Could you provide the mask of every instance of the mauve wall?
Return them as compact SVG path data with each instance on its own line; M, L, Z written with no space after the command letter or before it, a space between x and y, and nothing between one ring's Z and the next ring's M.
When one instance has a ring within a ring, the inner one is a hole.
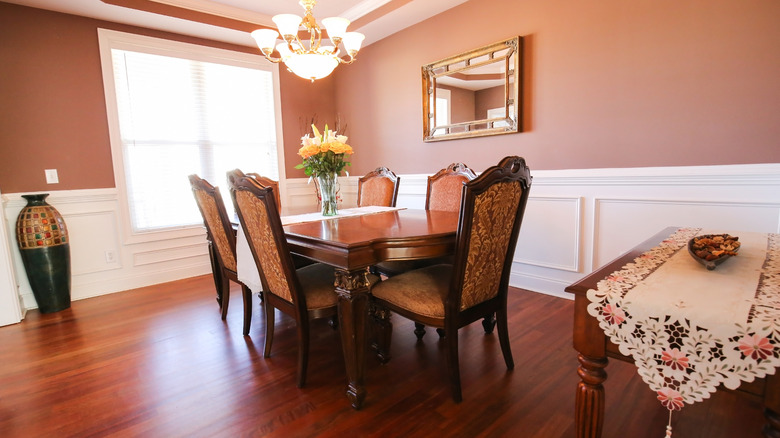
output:
M238 46L4 3L0 2L0 190L4 193L102 188L114 187L114 183L97 34L98 27L251 53L260 53L256 48ZM335 118L334 88L330 80L313 83L299 78L282 69L280 76L286 166L289 178L297 175L293 168L300 160L296 154L301 134L301 121L316 114L320 120L327 121ZM46 185L44 169L58 169L60 184Z
M556 169L735 164L780 162L780 0L522 0L473 0L364 48L355 64L336 69L337 109L351 126L351 145L356 149L352 171L360 175L381 164L398 173L430 173L454 161L462 161L479 171L512 153L526 157L532 169ZM431 143L422 142L421 65L517 35L525 37L524 75L525 98L523 104L525 133Z

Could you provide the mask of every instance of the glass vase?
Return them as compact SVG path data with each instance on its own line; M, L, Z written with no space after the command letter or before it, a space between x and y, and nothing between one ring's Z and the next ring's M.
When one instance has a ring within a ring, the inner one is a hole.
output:
M323 216L333 216L337 215L337 204L338 182L338 177L336 173L325 173L317 176L320 190L322 210Z

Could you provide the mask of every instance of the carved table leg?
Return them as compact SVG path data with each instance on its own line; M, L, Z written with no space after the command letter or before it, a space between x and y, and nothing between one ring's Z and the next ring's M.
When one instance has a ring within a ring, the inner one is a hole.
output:
M390 360L390 349L392 333L391 312L388 310L374 305L370 305L369 312L372 321L372 335L371 346L376 352L376 356L380 363L385 364Z
M609 361L605 358L589 358L579 353L578 358L580 365L577 371L582 381L577 385L575 420L576 437L581 438L597 438L601 437L604 414L604 389L602 383L606 380L607 375L604 369Z
M366 349L367 345L367 332L366 319L367 319L369 283L366 269L347 271L337 269L335 277L336 292L339 297L339 324L343 351L348 381L347 395L354 409L359 409L362 405L366 393L364 383Z

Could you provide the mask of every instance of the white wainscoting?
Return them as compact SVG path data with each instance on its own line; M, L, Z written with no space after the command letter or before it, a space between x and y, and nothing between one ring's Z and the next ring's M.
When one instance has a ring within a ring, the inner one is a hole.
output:
M77 300L204 274L211 272L204 230L191 230L188 236L172 238L160 232L156 240L138 243L124 242L120 230L120 217L119 198L116 189L96 189L92 190L51 191L47 201L63 215L70 238L71 268L71 299ZM37 306L23 267L17 246L11 241L11 252L23 308L27 310ZM15 236L15 222L19 212L26 203L20 194L3 194L3 205L8 236ZM180 229L175 235L182 234Z
M780 164L761 165L532 171L534 181L512 268L511 285L553 295L567 297L564 288L666 226L694 226L732 231L780 232ZM119 198L115 189L52 192L48 199L63 215L71 235L72 273L72 298L76 300L209 273L210 269L204 231L200 229L157 234L141 241L122 241ZM20 194L5 194L3 207L19 291L24 309L37 308L12 237L16 216L25 203ZM397 205L409 208L424 208L427 174L402 174ZM295 209L316 206L315 187L304 178L285 180L285 205ZM358 177L340 177L342 208L355 206ZM114 257L106 257L106 252L113 252Z

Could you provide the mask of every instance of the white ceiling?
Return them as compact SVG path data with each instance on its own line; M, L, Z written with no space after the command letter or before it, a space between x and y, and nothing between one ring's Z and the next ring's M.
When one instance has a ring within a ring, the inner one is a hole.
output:
M11 3L88 17L160 30L253 47L254 42L248 33L127 8L106 4L99 0L1 0ZM365 46L462 3L468 0L319 0L312 13L320 24L323 17L341 16L354 21L386 4L390 11L358 28L350 26L349 30L362 32L366 35ZM298 0L150 0L152 1L258 24L272 26L271 17L279 13L291 13L303 16L304 9L298 4Z

